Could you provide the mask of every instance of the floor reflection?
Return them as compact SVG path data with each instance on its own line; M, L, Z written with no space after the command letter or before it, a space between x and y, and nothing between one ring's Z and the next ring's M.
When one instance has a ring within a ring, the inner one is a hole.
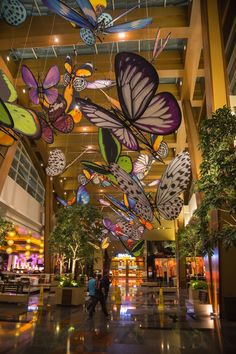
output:
M58 353L68 354L79 353L109 353L136 354L148 352L153 353L184 353L188 354L197 353L205 354L212 353L236 354L236 343L235 339L236 323L222 323L209 317L203 318L193 318L180 312L176 300L175 293L164 294L164 303L160 308L159 295L155 288L145 288L136 283L115 282L112 286L108 303L108 307L112 317L107 322L98 306L93 320L87 320L87 313L83 307L62 307L53 305L53 295L46 293L44 297L44 307L38 306L38 296L31 297L27 308L11 304L0 304L0 353L18 354L25 353L37 354Z

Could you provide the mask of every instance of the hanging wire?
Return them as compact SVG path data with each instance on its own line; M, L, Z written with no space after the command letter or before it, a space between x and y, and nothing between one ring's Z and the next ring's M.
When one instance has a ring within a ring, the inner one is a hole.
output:
M21 69L22 63L24 59L24 55L26 47L27 42L29 37L29 35L31 28L33 17L31 14L29 26L27 32L24 44L23 51L21 56L20 65L19 63L17 73L14 83L16 87L16 83Z
M49 48L51 48L50 44L47 48L46 56L45 58L44 65L42 73L42 75L44 75L46 67L46 65L48 57L49 52ZM55 21L56 15L54 14L53 18L52 25L49 37L49 41L53 33Z

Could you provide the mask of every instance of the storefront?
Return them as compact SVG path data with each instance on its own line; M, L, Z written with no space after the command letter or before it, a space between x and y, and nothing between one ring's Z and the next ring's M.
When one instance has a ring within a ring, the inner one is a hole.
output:
M116 279L120 278L125 279L131 280L132 279L142 279L144 270L145 269L144 258L142 257L133 257L127 254L117 254L117 256L113 258L112 259L111 269L113 278Z

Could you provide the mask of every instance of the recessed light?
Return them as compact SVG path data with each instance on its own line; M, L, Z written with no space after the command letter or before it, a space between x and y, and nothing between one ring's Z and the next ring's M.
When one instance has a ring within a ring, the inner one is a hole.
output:
M65 180L66 180L66 177L62 178Z
M90 145L86 148L91 149L92 149L92 146Z
M83 129L83 131L87 131L87 127L83 127L82 131Z
M62 181L64 180L60 179L60 183L64 182Z
M55 36L54 42L57 43L59 42L59 39L56 37Z

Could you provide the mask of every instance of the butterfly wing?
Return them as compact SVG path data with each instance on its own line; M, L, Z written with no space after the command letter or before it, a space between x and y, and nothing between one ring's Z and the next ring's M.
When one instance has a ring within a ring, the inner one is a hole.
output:
M76 0L76 1L79 6L81 10L88 20L92 25L94 28L97 24L97 19L96 14L93 7L92 6L89 0Z
M54 87L52 86L56 86L59 83L60 79L60 73L57 65L53 65L49 70L43 82L43 91L46 101L50 104L51 104L55 103L58 97L58 90Z
M38 104L39 104L38 88L38 84L32 72L26 65L22 65L22 78L26 85L28 86L29 90L29 96L32 102L37 105Z
M149 25L152 21L152 18L145 18L147 19L142 19L126 22L118 25L106 27L104 33L111 33L128 32L134 30L138 30L144 28Z
M115 58L115 68L117 87L119 100L123 111L126 118L131 121L137 120L143 114L153 97L157 89L159 82L159 78L157 73L153 66L144 58L134 53L129 53L123 52L117 54Z
M181 112L178 103L172 94L167 92L163 92L154 96L144 112L140 118L133 123L138 129L155 134L162 135L167 135L172 133L177 130L180 125L181 121Z
M45 78L43 82L43 87L45 90L57 85L59 83L60 79L60 74L59 69L57 65L53 65L48 71Z
M56 199L62 206L67 207L68 207L68 203L63 199L57 195L56 194Z
M188 152L182 152L176 156L174 160L171 162L162 176L157 193L156 198L156 205L157 209L163 218L169 220L173 220L178 217L183 205L183 202L181 198L179 198L179 194L183 193L186 189L189 183L191 174L191 166L190 157Z
M32 72L26 65L22 65L22 78L26 85L30 88L38 88L38 84Z
M146 154L141 154L138 158L134 163L133 168L133 173L136 175L140 174L140 173L145 175L146 174L148 173L151 167L153 159L152 157Z
M93 29L94 27L91 23L77 12L69 7L64 3L60 1L56 0L42 0L43 4L48 7L51 11L71 22L75 24L79 27L90 28L88 29Z
M14 86L5 73L1 70L0 71L0 97L4 102L8 102L12 103L16 100L18 96L16 90Z
M66 159L64 153L59 149L55 149L50 152L48 161L48 165L46 168L46 174L50 176L56 176L62 173L64 170L66 166Z
M50 105L56 102L56 101L58 97L58 90L55 88L49 88L51 89L44 90L44 98Z
M74 126L74 121L71 115L67 114L62 114L61 116L57 118L54 122L51 122L51 123L54 128L62 133L66 134L71 132L73 130Z
M75 76L82 77L89 77L93 74L94 68L92 63L86 63L82 65L76 70L75 75Z
M3 126L9 128L13 128L14 126L14 122L12 117L6 105L0 97L0 126Z
M41 137L46 143L51 144L54 142L54 137L53 130L51 128L42 116L39 114L38 116L41 128L42 134L41 132Z
M118 119L113 113L95 104L79 98L76 101L80 109L86 118L92 123L97 126L101 128L105 128L112 129L113 134L115 135L120 142L128 148L132 150L137 150L139 146L137 140L130 130L123 126L123 122Z
M92 82L87 82L87 84L86 88L89 89L102 89L110 87L114 85L114 81L110 80L96 80Z
M129 174L128 174L116 164L112 163L110 166L110 170L117 180L118 184L119 184L120 188L127 197L135 201L135 212L140 215L143 219L150 221L152 221L153 217L153 213L152 208L149 201L144 192L140 187L132 178Z
M90 199L89 193L88 192L84 186L82 185L78 188L77 193L77 197L76 195L77 200L77 204L81 204L85 205L89 203Z

